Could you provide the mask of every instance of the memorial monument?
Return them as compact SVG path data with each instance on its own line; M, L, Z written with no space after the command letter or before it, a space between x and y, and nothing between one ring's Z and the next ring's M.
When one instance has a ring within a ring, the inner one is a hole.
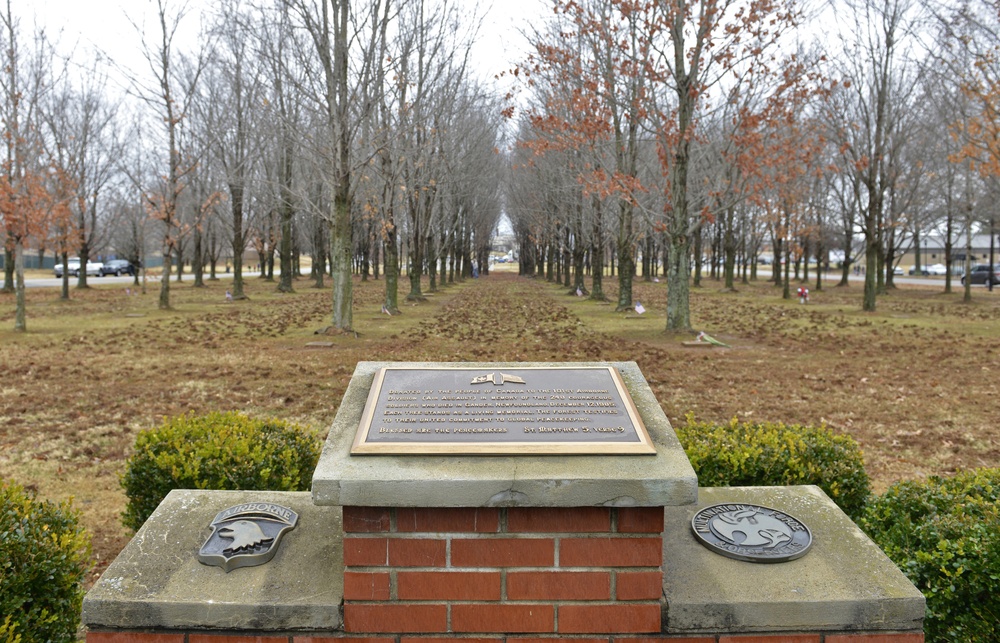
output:
M316 642L320 637L384 643L572 639L588 643L662 639L694 642L911 643L922 641L923 597L881 551L816 487L701 489L675 434L635 363L358 363L314 473L312 493L173 491L86 597L83 618L89 643L231 643L237 641Z

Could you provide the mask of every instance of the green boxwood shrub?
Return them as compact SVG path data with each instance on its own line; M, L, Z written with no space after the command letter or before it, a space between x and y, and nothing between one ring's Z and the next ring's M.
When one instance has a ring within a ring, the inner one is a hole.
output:
M122 519L126 527L137 530L172 489L252 490L298 491L309 490L321 447L320 437L313 432L280 420L258 420L239 413L229 412L169 419L160 427L143 431L137 436L134 455L129 458L121 482L129 501Z
M79 524L79 513L67 502L59 504L37 500L34 493L11 481L0 481L0 643L74 642L79 625L84 579L89 568L90 538Z
M699 479L699 486L776 486L810 484L819 486L852 518L859 517L870 492L870 485L860 449L852 437L835 434L825 426L814 427L776 423L741 423L735 418L723 425L697 422L688 414L685 426L679 427L676 432Z
M859 524L923 593L927 602L925 632L928 642L984 643L1000 641L1000 469L982 469L962 473L950 478L933 477L925 481L905 481L893 486L883 495L870 502Z

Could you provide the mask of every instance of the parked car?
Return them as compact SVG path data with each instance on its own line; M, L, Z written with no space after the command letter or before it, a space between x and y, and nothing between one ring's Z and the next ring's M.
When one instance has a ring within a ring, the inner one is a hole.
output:
M94 262L88 261L86 265L85 271L88 276L103 276L102 269L104 265L100 262ZM75 277L79 275L81 262L79 258L72 258L67 260L66 267L69 275ZM63 273L63 263L58 261L54 267L54 275L58 278L62 277Z
M944 264L938 263L927 266L922 266L921 269L920 274L924 276L943 276L947 274L947 268ZM916 274L916 268L912 267L909 271L910 276Z
M900 276L901 276L905 273L903 273L903 269L897 265L893 269L893 275Z
M111 275L120 276L123 274L134 276L136 269L128 260L116 259L104 263L101 270L102 275Z
M990 265L986 264L981 264L973 267L969 274L970 283L975 284L987 284L989 280L994 285L1000 284L1000 265L994 266L992 270ZM966 282L966 276L962 276L961 282L964 286Z

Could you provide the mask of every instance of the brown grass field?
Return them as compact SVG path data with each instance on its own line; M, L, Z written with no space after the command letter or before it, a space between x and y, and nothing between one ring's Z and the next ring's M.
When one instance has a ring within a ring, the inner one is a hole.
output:
M284 418L324 431L331 423L356 363L361 360L504 361L637 361L670 420L676 424L692 413L699 420L723 422L733 418L827 425L860 441L877 491L899 480L1000 464L1000 294L976 287L972 304L962 303L960 294L942 294L940 286L907 286L880 298L878 313L860 312L861 285L813 291L810 305L780 299L780 289L761 282L725 293L711 280L692 293L692 324L733 347L708 349L683 346L694 336L665 334L666 286L636 281L635 296L649 312L614 313L614 306L568 295L566 288L505 273L496 273L430 294L426 303L402 305L403 314L393 318L380 313L383 281L355 282L354 334L317 337L314 332L330 323L331 293L299 279L296 293L281 295L270 282L250 278L247 302L225 303L225 280L195 290L189 281L173 286L173 310L157 311L157 282L146 295L126 296L124 286L101 285L72 292L70 301L60 301L56 289L29 289L28 333L13 334L13 295L0 295L0 475L35 489L43 499L72 498L93 538L95 579L131 536L118 519L126 501L117 481L137 433L177 414L227 410ZM614 279L606 278L608 295L614 297ZM310 348L314 341L332 342L332 347Z

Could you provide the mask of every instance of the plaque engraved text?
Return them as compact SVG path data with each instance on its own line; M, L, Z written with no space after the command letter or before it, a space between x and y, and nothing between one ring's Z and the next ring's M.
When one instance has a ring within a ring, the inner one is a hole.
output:
M480 368L382 368L376 375L351 453L359 454L450 453L478 454L605 453L655 453L655 449L617 371L611 367L570 367Z

